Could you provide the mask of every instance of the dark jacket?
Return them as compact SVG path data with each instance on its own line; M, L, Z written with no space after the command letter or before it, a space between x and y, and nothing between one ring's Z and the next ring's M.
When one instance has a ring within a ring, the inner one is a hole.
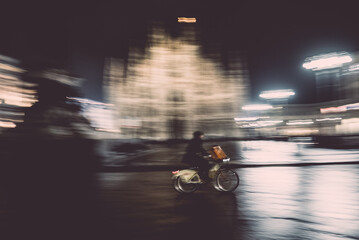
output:
M192 138L187 146L185 155L183 157L183 162L194 166L198 166L204 163L202 162L207 160L202 159L204 158L202 157L209 155L207 151L203 148L203 143L202 139L198 138Z

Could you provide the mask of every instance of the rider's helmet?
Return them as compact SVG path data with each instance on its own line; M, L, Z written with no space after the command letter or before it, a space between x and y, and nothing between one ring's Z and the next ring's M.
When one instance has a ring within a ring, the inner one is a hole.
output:
M204 135L204 132L200 131L195 131L194 133L193 131L193 136L196 138L198 138L203 135Z

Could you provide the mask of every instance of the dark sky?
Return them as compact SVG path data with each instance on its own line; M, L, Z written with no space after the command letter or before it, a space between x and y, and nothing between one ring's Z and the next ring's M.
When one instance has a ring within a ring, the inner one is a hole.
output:
M167 23L170 30L176 23L177 16L192 16L197 17L203 43L210 46L211 42L221 45L224 53L239 49L246 53L250 74L252 99L256 100L258 93L263 90L278 88L293 88L297 93L294 103L308 103L314 100L314 90L313 73L303 70L302 65L305 58L312 55L334 51L359 51L359 40L356 1L295 1L253 1L171 0L124 0L120 1L75 1L71 2L61 1L26 1L22 4L15 2L2 6L1 25L0 54L14 56L30 63L35 58L53 59L60 65L70 65L73 70L85 75L90 81L88 88L94 99L101 100L99 93L94 90L101 85L102 59L107 56L126 57L130 39L142 39L145 47L146 25L153 20L161 20Z

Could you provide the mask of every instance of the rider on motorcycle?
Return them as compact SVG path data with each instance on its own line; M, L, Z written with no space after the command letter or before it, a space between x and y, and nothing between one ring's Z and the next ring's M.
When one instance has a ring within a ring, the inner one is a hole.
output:
M209 180L208 173L210 166L208 159L210 156L207 151L203 148L203 143L204 133L201 131L197 131L193 133L193 137L189 142L187 146L185 155L183 157L183 162L188 164L192 166L193 167L198 167L199 173L200 176L202 180L207 181Z

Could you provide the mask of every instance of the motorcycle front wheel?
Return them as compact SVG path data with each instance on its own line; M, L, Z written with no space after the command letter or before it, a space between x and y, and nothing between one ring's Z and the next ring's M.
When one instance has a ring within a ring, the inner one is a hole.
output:
M214 185L215 189L219 191L229 192L233 191L238 187L239 183L239 177L237 173L232 170L228 169L224 169L226 170L220 170L217 174L215 178Z
M184 182L180 176L177 176L173 181L173 186L176 191L180 193L191 193L197 190L198 188L198 184L194 183L188 183Z

